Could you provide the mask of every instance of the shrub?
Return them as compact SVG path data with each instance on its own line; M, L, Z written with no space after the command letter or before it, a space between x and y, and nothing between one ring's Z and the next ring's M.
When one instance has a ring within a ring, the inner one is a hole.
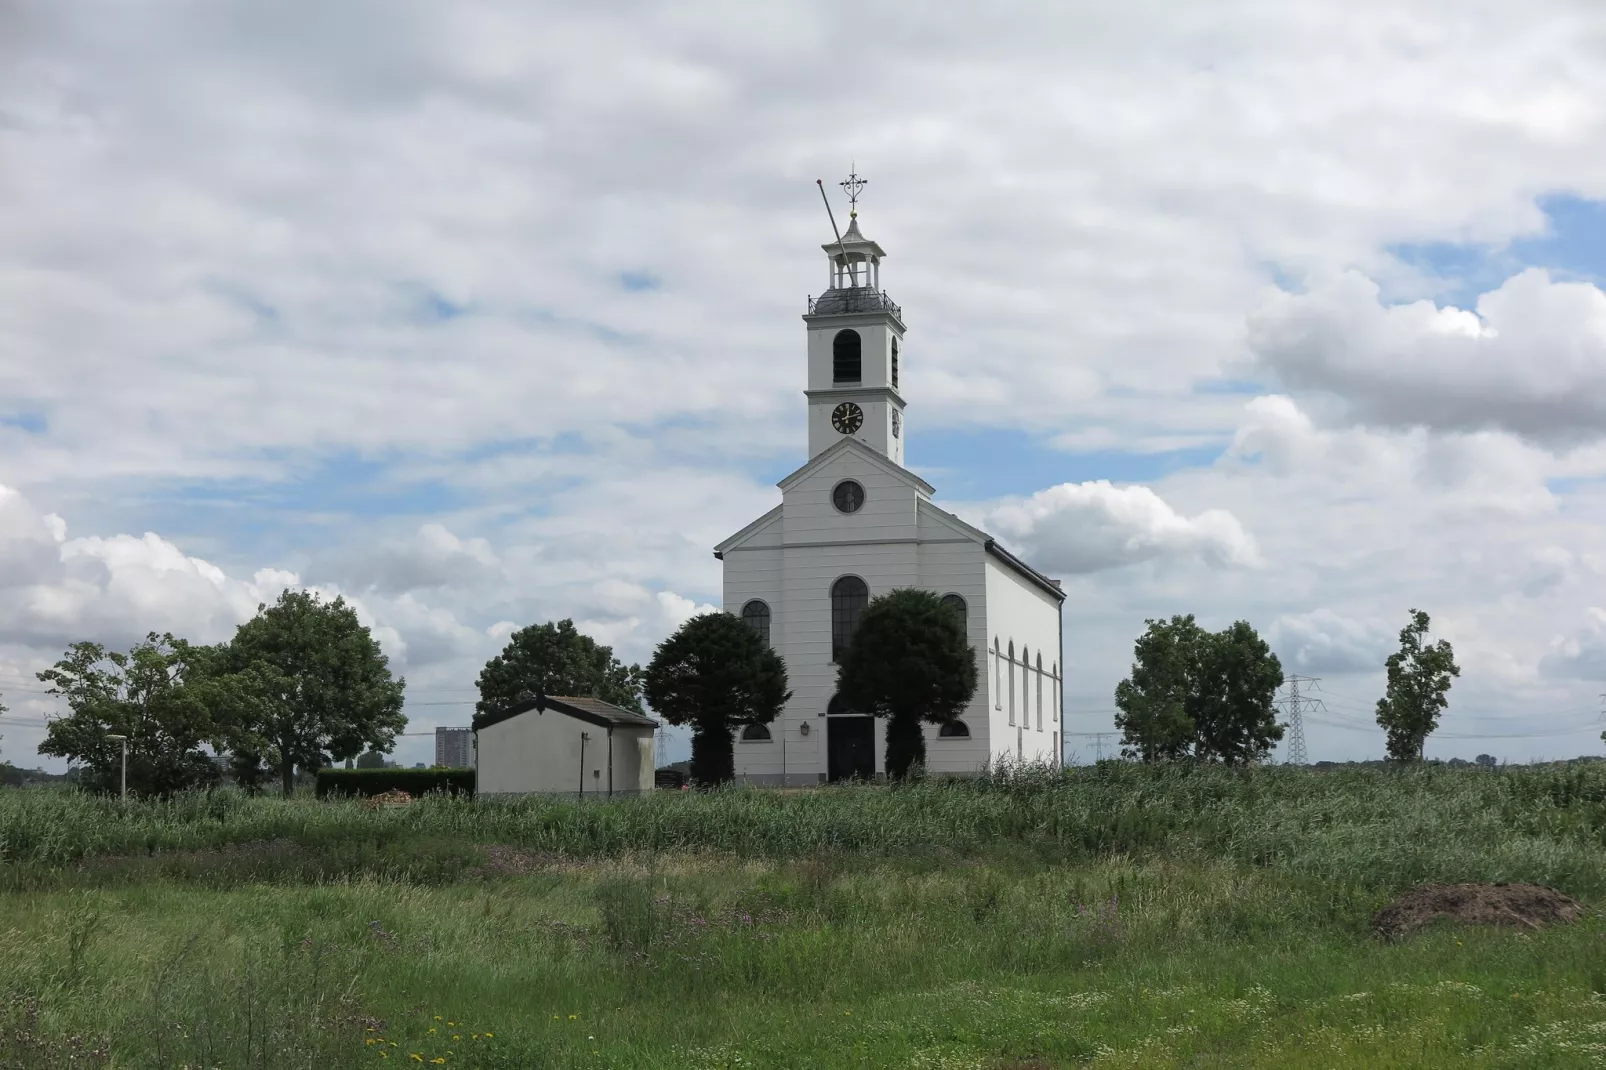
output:
M415 797L437 792L458 795L474 795L476 776L474 769L458 768L405 769L357 769L323 768L316 773L316 795L320 800L332 796L371 797L397 788Z

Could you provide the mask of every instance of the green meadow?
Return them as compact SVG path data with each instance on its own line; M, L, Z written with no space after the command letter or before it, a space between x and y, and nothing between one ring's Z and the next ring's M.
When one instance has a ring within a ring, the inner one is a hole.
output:
M1606 1063L1606 927L1592 911L1582 922L1540 930L1437 924L1395 943L1370 931L1374 911L1421 881L1528 881L1553 886L1597 908L1606 896L1606 767L1353 772L1154 768L1108 763L1096 769L780 793L753 789L596 802L424 800L394 809L217 794L132 804L47 790L0 791L0 1067L631 1067L1574 1067Z

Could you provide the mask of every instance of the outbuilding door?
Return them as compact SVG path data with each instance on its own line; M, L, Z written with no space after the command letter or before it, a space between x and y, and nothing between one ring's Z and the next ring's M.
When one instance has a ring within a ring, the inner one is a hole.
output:
M854 778L869 780L874 777L874 742L873 729L874 719L868 716L827 716L828 780L832 782Z

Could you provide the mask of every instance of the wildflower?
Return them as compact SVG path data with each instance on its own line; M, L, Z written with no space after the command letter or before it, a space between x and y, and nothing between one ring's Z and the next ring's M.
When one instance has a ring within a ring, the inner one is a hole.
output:
M577 1020L580 1016L577 1014L571 1014L568 1016L569 1020Z
M451 1037L455 1041L459 1041L462 1036L455 1034Z
M493 1038L495 1033L487 1032L483 1034L487 1038Z
M381 1050L380 1054L382 1058L388 1058L389 1052Z
M437 1057L429 1061L433 1064L443 1064L447 1061L445 1057Z
M437 1032L436 1028L432 1027L427 1031L428 1034L433 1035Z
M410 1053L410 1057L413 1061L421 1063L425 1061L421 1053L415 1053Z
M852 1013L851 1010L844 1010L844 1015L851 1016Z
M454 1021L447 1021L446 1024L449 1027L456 1027L457 1023Z
M442 1016L438 1015L433 1016L433 1020L438 1021L442 1021Z

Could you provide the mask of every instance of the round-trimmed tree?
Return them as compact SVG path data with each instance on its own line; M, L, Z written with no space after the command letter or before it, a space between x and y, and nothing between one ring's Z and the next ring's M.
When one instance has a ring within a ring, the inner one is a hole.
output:
M838 693L849 707L886 719L886 767L890 778L901 779L926 759L922 722L945 724L959 716L973 697L978 681L977 667L960 614L930 591L899 588L873 599L863 612L838 668Z
M706 787L729 781L734 777L733 732L746 724L771 724L790 697L784 660L737 616L727 613L710 613L691 618L658 646L644 676L644 694L652 710L672 724L693 727L691 780Z

